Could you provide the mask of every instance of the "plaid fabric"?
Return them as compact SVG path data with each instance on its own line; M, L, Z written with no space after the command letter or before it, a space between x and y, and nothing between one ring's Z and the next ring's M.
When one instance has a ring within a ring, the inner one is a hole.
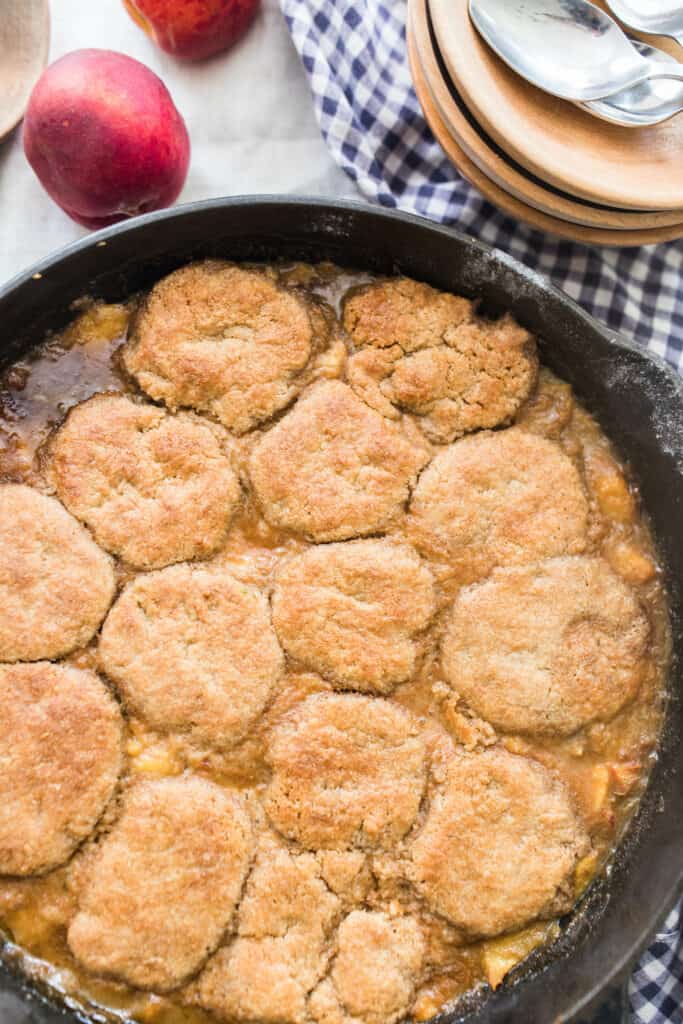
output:
M663 930L647 952L642 957L630 981L629 994L634 1020L641 1024L661 1024L665 1022L673 1024L683 1024L683 945L681 941L681 906L668 917Z
M405 210L463 229L510 254L550 278L599 319L662 355L683 373L683 242L626 249L603 249L557 239L512 220L488 202L453 169L430 132L412 87L405 45L406 0L280 0L288 25L308 76L320 127L334 158L369 200ZM683 1024L683 943L681 939L680 914L676 910L635 971L629 989L634 1024Z

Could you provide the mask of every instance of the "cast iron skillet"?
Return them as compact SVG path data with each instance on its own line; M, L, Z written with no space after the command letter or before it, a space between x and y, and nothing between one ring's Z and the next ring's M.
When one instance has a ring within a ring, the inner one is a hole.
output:
M85 294L119 301L190 260L213 255L239 260L329 259L346 266L386 274L400 272L456 292L483 297L487 312L510 311L539 337L543 361L569 382L630 463L652 522L671 597L674 643L671 695L661 753L637 819L606 878L594 884L555 945L519 971L517 983L507 983L488 999L475 1001L468 1013L442 1014L439 1024L504 1024L551 1024L568 1021L622 1020L624 1005L618 994L631 965L681 891L683 880L683 816L680 805L680 772L683 762L681 694L683 690L683 382L661 361L601 326L549 283L502 253L462 235L411 216L385 212L352 203L271 197L216 200L143 217L95 234L47 259L0 290L1 359L9 363L71 318L70 304ZM0 1018L4 1024L63 1024L86 1018L47 999L7 966L0 965Z

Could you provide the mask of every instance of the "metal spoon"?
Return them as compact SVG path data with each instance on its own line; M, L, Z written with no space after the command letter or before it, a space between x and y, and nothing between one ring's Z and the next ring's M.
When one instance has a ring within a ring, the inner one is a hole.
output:
M469 0L470 15L475 26L486 41L510 67L537 87L562 98L586 102L606 97L649 79L667 78L683 81L683 65L663 63L642 58L612 17L586 0Z
M635 4L627 0L608 0L609 6L618 19L633 29L645 33L670 37L683 46L683 9L680 0L640 0Z
M674 81L661 80L645 81L604 99L576 104L605 121L627 127L637 127L650 126L663 122L683 110L683 85ZM675 62L673 57L666 52L635 39L630 40L642 55L650 59L671 63Z

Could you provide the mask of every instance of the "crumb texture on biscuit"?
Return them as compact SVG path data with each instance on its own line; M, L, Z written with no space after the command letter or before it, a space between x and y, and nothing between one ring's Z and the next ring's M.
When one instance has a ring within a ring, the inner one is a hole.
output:
M60 657L88 643L97 631L114 597L115 586L112 560L97 546L86 529L63 508L59 501L22 484L0 484L0 662L35 661Z
M123 723L119 708L100 679L91 671L46 662L0 665L0 874L23 876L43 873L65 863L80 844L93 832L114 792L123 764Z
M303 1024L307 1019L307 997L328 968L330 934L340 915L340 901L324 883L316 857L311 853L294 854L267 837L262 844L253 871L249 878L239 912L236 937L213 957L198 980L196 1002L225 1020L260 1021L266 1024Z
M436 609L434 583L430 572L411 547L382 540L360 540L314 547L288 560L277 573L272 603L274 627L288 654L343 688L387 694L398 684L412 675L416 662L416 635L427 627Z
M585 550L588 525L588 502L579 473L569 457L553 442L516 427L494 432L485 432L462 439L438 453L420 477L412 498L406 524L409 538L425 556L442 563L459 582L468 583L483 578L497 566L529 563L557 555L580 554Z
M306 367L314 347L313 328L304 302L295 294L278 286L267 274L218 261L204 261L187 266L162 279L150 292L122 356L127 370L153 399L162 401L172 409L187 407L210 414L234 433L242 434L272 416L296 395L299 385L296 379Z
M265 517L274 525L297 532L315 541L343 540L384 530L394 521L405 506L419 470L429 458L427 451L408 440L399 427L366 405L347 385L336 380L315 384L297 403L257 444L250 459L250 478Z
M96 539L106 549L139 569L153 569L184 560L208 558L223 544L240 499L240 485L226 450L227 433L190 413L171 415L153 405L140 403L120 395L100 394L72 409L50 445L50 474L59 496L70 511L91 529Z
M233 916L253 854L254 839L251 823L239 796L202 778L188 776L135 784L127 793L121 817L106 838L90 852L78 912L68 930L68 943L76 959L91 972L144 989L166 992L178 987L200 968L219 943Z
M341 900L345 907L364 903L373 885L373 877L371 867L371 856L368 852L360 850L320 850L317 855L322 877L327 885Z
M312 994L310 1001L310 1013L316 1024L350 1024L355 1021L367 1024L394 1024L406 1016L414 997L416 983L425 957L425 943L419 924L410 916L390 916L384 912L354 910L343 920L338 931L335 958L329 975Z
M509 421L532 392L539 366L533 337L508 314L493 323L475 315L470 301L409 279L399 278L371 284L352 295L344 306L344 325L358 350L349 360L348 381L368 403L388 417L397 418L402 410L415 414L428 437L438 443L449 442L469 431L494 427Z
M267 754L274 773L265 796L265 809L273 825L285 836L310 849L379 848L392 845L408 832L417 816L426 781L426 754L417 719L397 705L381 699L349 694L317 694L293 709L272 733Z
M186 732L195 740L228 749L243 739L268 702L283 671L284 659L270 620L268 601L257 589L242 582L220 567L182 564L139 576L125 588L105 621L98 649L101 667L116 684L128 704L156 729Z
M566 788L541 764L497 747L478 753L453 753L444 784L432 798L425 822L412 845L408 876L432 909L473 937L491 936L516 929L539 917L552 917L568 909L574 901L573 873L578 861L589 849L589 840L573 809Z
M647 618L634 592L610 568L602 558L579 557L552 559L535 565L498 570L485 582L460 590L445 630L442 659L444 676L477 713L505 731L566 736L594 720L609 720L636 695L644 674L649 628Z

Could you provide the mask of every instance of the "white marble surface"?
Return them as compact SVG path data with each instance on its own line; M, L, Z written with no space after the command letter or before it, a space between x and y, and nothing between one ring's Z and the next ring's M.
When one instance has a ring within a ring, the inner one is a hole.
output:
M264 6L248 36L232 50L203 65L185 65L162 53L131 21L120 0L51 0L52 35L50 60L80 47L101 47L121 51L144 62L164 80L187 123L194 149L190 171L180 202L233 194L277 192L356 196L353 184L333 163L318 130L305 77L276 0L263 0ZM18 131L0 146L0 283L56 248L86 234L47 197L26 161Z

